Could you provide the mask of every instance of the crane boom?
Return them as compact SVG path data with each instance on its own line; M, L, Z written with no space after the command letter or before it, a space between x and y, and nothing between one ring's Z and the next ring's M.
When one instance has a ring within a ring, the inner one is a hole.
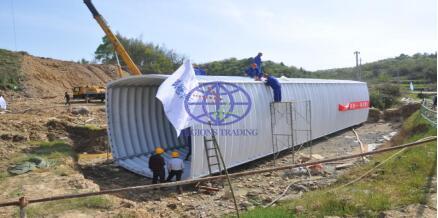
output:
M123 46L118 39L113 33L107 24L104 19L99 13L92 3L91 0L84 0L84 2L92 14L94 18L103 30L117 52L125 63L127 65L128 69L132 75L141 75L141 71L139 69L132 60L131 58Z

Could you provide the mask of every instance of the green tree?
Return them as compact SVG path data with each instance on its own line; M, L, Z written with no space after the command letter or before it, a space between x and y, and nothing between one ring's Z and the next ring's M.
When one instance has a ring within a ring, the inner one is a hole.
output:
M162 74L167 73L171 73L174 71L183 63L184 57L176 53L172 50L168 50L163 46L155 45L152 43L147 43L138 38L128 38L117 34L118 38L134 62L143 74L157 73ZM117 64L113 46L105 35L102 39L102 43L97 48L95 52L95 59L101 63L110 64ZM126 65L121 58L120 61L122 66Z
M206 71L208 75L220 75L239 76L243 76L245 71L250 65L252 62L252 58L240 59L233 58L229 58L224 60L207 63L201 65ZM310 77L311 73L302 68L299 69L293 66L287 66L282 63L276 63L272 61L264 61L263 66L263 71L278 77L282 76L291 77Z
M77 62L80 64L90 64L90 61L87 60L83 58L80 58L82 59Z

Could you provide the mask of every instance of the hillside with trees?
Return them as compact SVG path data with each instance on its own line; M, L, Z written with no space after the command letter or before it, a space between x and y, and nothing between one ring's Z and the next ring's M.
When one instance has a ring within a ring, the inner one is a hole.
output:
M371 82L392 82L419 81L422 83L436 83L437 67L436 69L437 59L436 53L432 54L424 53L425 54L418 53L412 56L402 54L398 57L381 60L365 64L358 69L354 67L333 69L314 71L308 71L301 68L297 68L293 66L287 66L282 63L277 63L270 61L264 61L264 70L276 76L281 76L301 78L314 78L337 79L358 80L357 71L360 70L361 80ZM251 62L252 58L238 60L234 58L224 60L211 62L202 65L206 70L209 75L241 75Z
M359 69L355 68L343 68L323 70L312 72L313 77L325 78L348 79L358 79L357 74L357 70L360 70L360 73L362 80L367 81L379 82L398 81L404 81L408 80L411 81L418 80L429 83L436 83L437 77L437 53L428 54L430 53L418 53L411 56L403 54L399 55L398 57L385 59L361 65Z
M267 60L264 61L264 71L279 77L282 76L300 78L315 78L338 79L358 80L357 71L360 70L360 80L364 81L373 82L418 81L422 83L436 83L437 67L436 69L437 57L436 53L418 53L411 56L402 54L397 57L385 59L374 62L364 64L358 69L354 67L313 71L308 71L302 68L298 68L294 66L288 66L283 63L278 63ZM177 53L173 50L151 43L147 43L137 38L128 38L118 34L119 39L140 69L145 74L155 73L166 74L170 73L177 69L182 63L185 57ZM252 57L244 59L231 58L223 60L200 64L206 71L208 75L220 75L241 76L252 61ZM116 64L116 60L114 50L111 43L104 36L102 42L95 51L95 57L96 61L107 64Z

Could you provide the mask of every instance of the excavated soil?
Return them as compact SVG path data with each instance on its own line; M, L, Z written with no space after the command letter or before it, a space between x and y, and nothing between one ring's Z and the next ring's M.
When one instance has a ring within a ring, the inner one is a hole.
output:
M105 109L103 102L86 104L85 102L73 101L71 106L64 105L64 92L68 91L72 96L72 88L76 86L98 85L103 86L108 82L116 78L116 67L111 65L81 64L69 61L63 61L22 54L22 60L21 70L23 90L15 92L11 91L0 91L8 103L8 112L0 114L0 158L6 158L15 152L19 151L28 146L31 141L49 141L58 139L65 140L73 144L78 152L101 152L105 149L106 143ZM86 107L88 114L81 115L73 114L72 110L80 107ZM50 126L55 123L62 123L66 125Z
M75 86L98 85L104 86L109 81L115 79L115 67L110 65L91 65L23 55L23 59L21 71L23 78L23 90L14 92L5 90L0 91L8 104L8 111L0 111L0 189L4 191L0 195L0 202L16 200L24 195L30 198L37 198L65 194L94 191L100 190L99 185L93 181L86 179L77 166L76 157L67 157L47 169L33 171L22 175L14 176L8 174L6 170L10 166L16 163L16 158L31 153L38 143L56 140L61 140L69 144L78 154L85 153L104 153L107 143L105 113L105 103L98 102L86 103L82 101L73 101L70 106L64 104L64 91L70 91ZM105 211L65 211L60 214L52 214L53 217L103 217L114 216L121 212L129 210L123 200L113 196L108 196L114 203L113 207ZM0 208L0 217L16 217L16 207ZM72 112L79 108L85 108L87 114L77 114ZM148 217L147 212L143 210L142 215ZM136 210L129 214L137 214Z
M25 92L28 97L36 97L45 98L63 95L65 91L71 92L72 87L78 86L95 85L104 86L109 81L116 78L116 67L111 65L79 64L74 62L54 60L54 59L34 57L35 56L24 55L23 58L21 70L24 76L24 82Z

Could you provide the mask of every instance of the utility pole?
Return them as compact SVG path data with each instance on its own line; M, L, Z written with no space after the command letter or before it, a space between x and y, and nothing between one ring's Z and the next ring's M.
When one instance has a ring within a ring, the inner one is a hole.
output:
M355 51L354 53L356 58L356 72L357 76L356 74L358 80L360 80L359 73L359 56L360 52L359 51Z

